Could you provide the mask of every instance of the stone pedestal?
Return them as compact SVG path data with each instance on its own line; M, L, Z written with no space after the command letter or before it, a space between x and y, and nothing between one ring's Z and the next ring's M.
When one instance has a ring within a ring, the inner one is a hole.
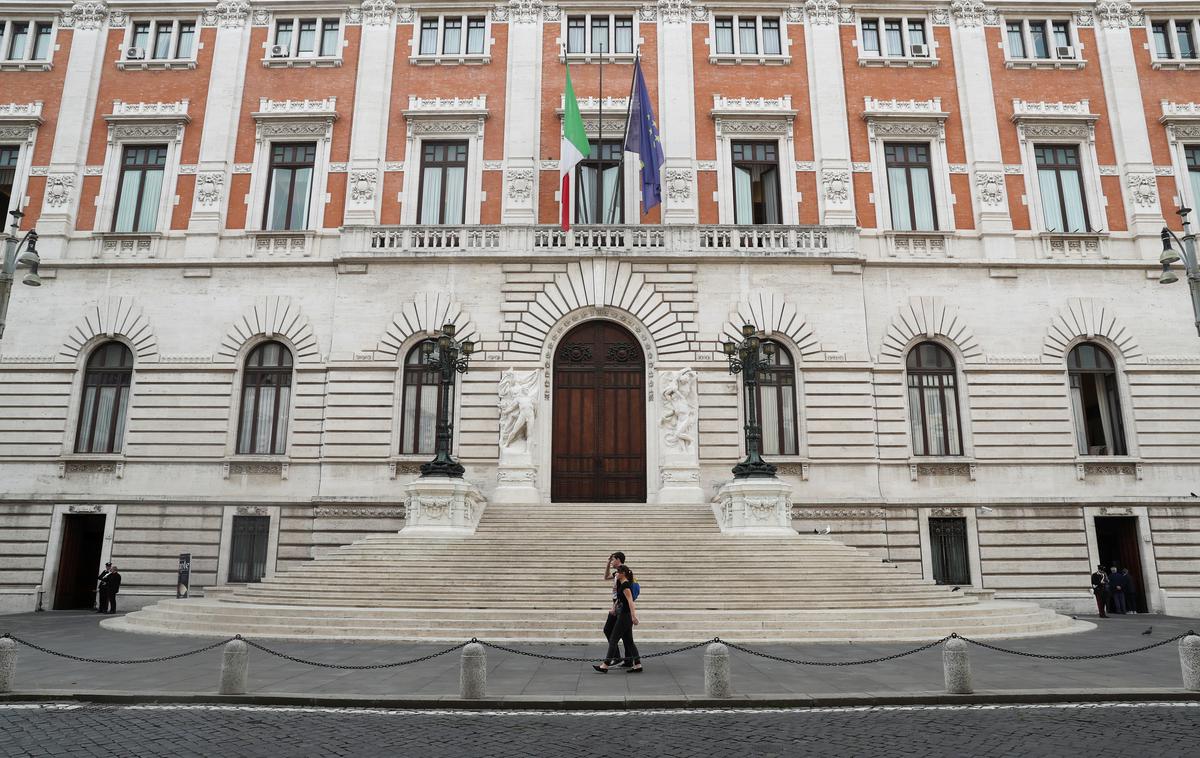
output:
M540 495L537 489L537 470L533 463L531 453L509 453L502 451L497 474L497 484L490 501L498 503L515 503L532 504L540 502Z
M687 367L672 371L660 371L659 376L659 454L660 462L658 503L698 504L706 500L699 482L700 472L697 438L697 422L699 409L698 382L695 371Z
M682 465L670 465L669 460L660 467L660 487L657 502L667 504L699 504L705 502L705 496L699 482L699 467L689 462Z
M777 478L757 478L735 479L721 486L713 507L722 533L734 535L759 536L789 536L797 534L791 524L791 486Z
M477 487L464 479L447 477L420 477L406 486L406 507L405 526L400 530L401 535L469 536L475 532L487 502Z

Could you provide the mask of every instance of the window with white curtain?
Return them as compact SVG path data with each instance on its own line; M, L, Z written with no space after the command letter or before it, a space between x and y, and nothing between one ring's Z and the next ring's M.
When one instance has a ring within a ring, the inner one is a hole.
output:
M1106 350L1097 344L1085 342L1076 346L1068 355L1068 370L1072 412L1079 455L1125 455L1127 450L1123 427L1117 374L1111 357Z
M1080 162L1079 147L1071 145L1034 145L1034 154L1046 231L1069 233L1092 232L1084 191L1083 178Z
M0 230L7 230L10 223L9 211L15 209L12 198L16 181L16 169L19 161L20 147L13 145L0 145Z
M778 16L734 15L714 17L714 28L713 53L718 56L783 56L783 36L781 22Z
M184 60L193 58L196 47L196 22L192 20L164 19L166 20L139 20L131 22L127 38L127 44L122 52L124 60Z
M443 400L438 367L438 346L435 340L426 340L413 347L407 355L404 366L400 439L400 454L433 454L435 446L437 417Z
M271 231L303 230L307 228L311 192L316 154L316 143L273 143L270 147L270 160L268 176L267 199L264 220L264 229Z
M567 55L610 54L633 54L635 47L634 22L632 16L615 14L582 14L567 16L567 39L565 51Z
M167 156L167 146L125 146L123 150L116 208L113 219L112 232L138 233L153 232L157 227L162 188Z
M53 36L53 23L48 21L12 20L0 20L0 61L17 63L26 62L44 62L49 60L51 53L51 44Z
M236 450L238 454L282 455L286 450L286 436L293 377L293 361L291 351L279 341L269 341L258 345L247 358L242 381L241 403Z
M468 164L468 143L464 141L425 141L422 146L418 208L418 218L420 224L448 224L455 225L464 223L464 215L466 195L466 180Z
M780 192L780 174L778 148L778 142L744 141L734 141L731 145L733 179L734 183L734 213L735 223L740 225L759 224L782 224L782 208Z
M798 417L796 401L796 387L795 366L790 353L783 345L775 342L775 352L768 357L769 365L759 371L759 417L762 430L762 454L767 455L798 455Z
M575 222L581 224L624 224L624 202L623 179L621 172L622 142L618 140L605 140L602 144L597 141L590 141L591 150L588 156L576 166Z
M927 58L932 56L924 18L875 18L861 18L860 25L860 55L866 57L917 58Z
M1192 204L1200 203L1200 145L1190 145L1185 147L1185 157L1188 173L1189 181L1189 185L1192 195ZM2 171L2 162L0 162L0 171Z
M341 48L340 17L327 17L325 18L277 18L275 22L271 57L304 58L335 58L339 56Z
M934 231L939 229L934 194L930 147L928 143L885 143L884 148L891 213L892 229L898 231Z
M910 430L914 456L955 456L963 454L956 374L953 358L945 348L933 342L925 342L912 347L906 359L906 367Z
M1050 61L1057 60L1076 60L1078 56L1071 22L1064 19L1022 19L1006 21L1006 30L1007 54L1010 60Z
M485 16L449 15L422 16L420 20L420 30L418 40L418 56L458 58L468 56L481 56L485 55L487 22Z
M1154 58L1158 60L1171 60L1182 61L1198 59L1197 42L1197 19L1164 19L1151 22L1152 49Z
M117 341L111 341L97 346L88 358L82 386L81 403L74 452L83 453L118 453L122 451L133 369L133 354L127 346Z

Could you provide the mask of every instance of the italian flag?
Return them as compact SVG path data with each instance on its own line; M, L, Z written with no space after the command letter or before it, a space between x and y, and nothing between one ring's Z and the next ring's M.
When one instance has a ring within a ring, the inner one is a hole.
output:
M562 138L560 150L560 187L561 227L565 232L570 229L571 186L576 165L590 152L590 147L573 88L568 66L564 96L564 112L562 124Z

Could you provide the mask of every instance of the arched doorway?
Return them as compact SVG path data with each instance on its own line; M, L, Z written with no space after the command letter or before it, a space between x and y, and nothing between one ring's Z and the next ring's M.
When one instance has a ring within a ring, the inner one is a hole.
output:
M635 336L615 323L599 320L583 323L570 331L559 344L554 355L554 375L551 492L551 502L646 502L645 358Z

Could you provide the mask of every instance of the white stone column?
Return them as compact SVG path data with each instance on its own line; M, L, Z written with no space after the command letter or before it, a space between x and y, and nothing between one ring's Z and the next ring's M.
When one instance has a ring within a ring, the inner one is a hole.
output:
M74 228L79 207L82 178L97 101L99 80L105 66L108 8L101 2L76 2L60 19L60 28L72 30L70 49L61 94L61 103L53 141L41 212L36 226L44 242L69 235ZM53 249L53 245L43 245L43 249Z
M962 3L951 7L951 30L955 58L954 63L958 87L961 119L968 162L970 166L971 194L969 198L958 198L959 203L971 201L976 228L984 239L984 257L1011 259L1015 254L999 131L989 64L990 56L1004 53L988 49L985 25L999 23L994 10L984 7L982 3Z
M1147 53L1134 50L1129 27L1144 22L1143 12L1131 10L1127 2L1097 2L1095 16L1097 48L1094 55L1101 67L1108 110L1108 118L1113 137L1129 230L1138 239L1142 257L1157 258L1161 250L1158 235L1163 223L1151 148L1136 65L1135 55Z
M250 44L249 6L236 0L222 0L213 11L205 14L204 21L217 27L203 123L192 212L189 221L186 248L188 256L211 257L223 226L227 207L232 163L234 159L242 92Z
M658 8L658 123L664 151L662 221L667 224L698 224L698 205L695 158L696 153L693 61L692 42L692 19L690 3L659 1Z
M351 136L344 220L345 225L378 223L382 196L382 183L395 52L395 3L391 0L364 0L362 7L359 55Z
M856 225L850 146L848 128L848 113L843 72L839 17L841 11L838 0L810 0L805 5L807 22L803 27L806 35L807 59L813 134L813 149L817 175L821 223L833 225Z
M699 482L699 465L697 425L699 411L698 382L696 372L689 367L673 371L660 371L658 377L658 408L657 429L659 437L660 477L659 503L703 504L706 500Z
M502 224L536 224L537 218L539 137L540 133L542 45L541 3L520 2L514 0L502 14L508 21L508 64L505 101L504 184L502 206ZM496 23L497 16L494 12L492 24ZM558 104L546 104L554 108Z

